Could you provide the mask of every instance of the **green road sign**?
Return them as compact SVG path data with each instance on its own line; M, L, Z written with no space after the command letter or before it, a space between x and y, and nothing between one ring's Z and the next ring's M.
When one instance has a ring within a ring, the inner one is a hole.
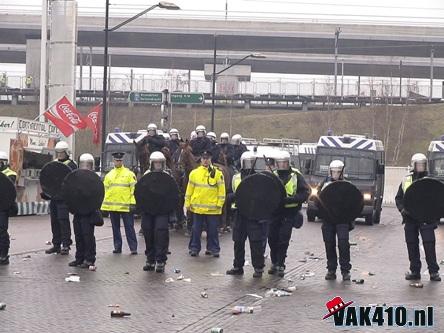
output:
M174 92L170 94L170 102L173 104L203 104L204 102L204 95L201 93L190 93Z
M135 92L131 91L129 95L129 100L132 102L148 103L157 104L161 104L162 102L162 93L158 92Z

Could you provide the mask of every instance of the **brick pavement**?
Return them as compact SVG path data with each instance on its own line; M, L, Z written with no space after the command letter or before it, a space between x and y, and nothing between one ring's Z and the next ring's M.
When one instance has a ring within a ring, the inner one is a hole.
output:
M424 289L412 289L402 275L409 268L402 227L396 209L384 207L382 224L371 227L359 224L351 235L351 240L357 242L358 246L352 246L352 277L362 277L366 282L362 285L339 281L328 282L323 279L325 272L325 259L300 262L307 250L324 259L324 250L319 223L305 223L302 229L294 230L287 263L288 273L285 280L266 275L259 281L252 278L252 266L247 267L245 277L220 276L215 278L211 273L224 273L232 264L232 243L230 233L221 237L221 258L217 259L203 256L192 258L187 255L187 238L176 232L171 233L171 254L165 275L142 271L144 255L131 256L127 253L112 255L112 240L108 238L98 242L97 272L69 268L66 263L73 258L32 252L30 258L24 261L21 255L12 256L10 267L0 267L0 302L7 302L7 309L0 312L0 332L154 332L209 332L212 326L222 327L228 332L328 332L348 330L333 327L333 320L321 321L322 316L326 313L325 302L338 294L345 300L353 300L358 306L373 303L401 304L418 307L429 305L435 305L435 327L425 331L442 332L444 309L442 305L443 283L430 283L427 276L423 277ZM268 287L294 285L298 288L290 297L256 299L246 294L253 293L263 296ZM133 313L129 319L110 319L107 304L120 303L123 310ZM230 307L241 304L262 306L254 314L230 315ZM437 231L437 249L439 261L444 257L444 230L442 226ZM172 271L174 267L181 268L183 276L191 278L191 282L179 281L165 283L166 278L179 276ZM80 283L68 283L64 281L68 272L79 272ZM404 330L384 328L357 329L364 332ZM300 276L307 270L314 272L314 276L301 281ZM210 295L207 299L201 298L200 293L204 290ZM139 252L143 252L143 241L140 237ZM368 276L367 271L375 272L375 276ZM108 236L103 228L103 237Z

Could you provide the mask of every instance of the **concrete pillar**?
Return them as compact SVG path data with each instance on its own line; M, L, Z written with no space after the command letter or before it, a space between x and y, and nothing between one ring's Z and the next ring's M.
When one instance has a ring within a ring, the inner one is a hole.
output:
M49 71L48 94L48 105L54 104L62 97L66 95L73 105L75 105L75 80L77 41L77 2L74 0L54 0L50 3L51 7L49 54ZM75 157L74 134L66 140L70 146L73 155Z
M31 87L34 89L39 87L40 83L40 61L41 39L26 39L26 76L31 75L33 79Z

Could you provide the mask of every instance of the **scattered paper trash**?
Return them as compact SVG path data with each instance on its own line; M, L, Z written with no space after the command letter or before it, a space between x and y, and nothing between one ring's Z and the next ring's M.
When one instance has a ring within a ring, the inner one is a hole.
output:
M177 280L180 281L178 280L183 280L184 278L184 277L182 274L180 275L175 279Z
M263 299L263 297L257 294L246 294L246 296L249 296L260 299Z
M165 283L170 283L174 282L174 279L172 278L167 278L165 281Z
M215 327L213 327L210 332L211 333L222 333L224 332L223 328Z
M47 241L46 240L45 245L52 245L51 241Z
M15 275L19 275L22 273L19 271L14 271L13 274Z
M0 303L0 310L5 310L6 306L6 304L4 303Z
M307 258L303 258L305 259L300 259L297 261L304 263L308 262L307 261Z
M315 276L315 273L311 271L308 270L306 271L305 272L301 274L301 280L303 280L308 277L312 277Z
M182 271L180 269L174 268L174 273L178 274Z
M353 279L352 282L354 282L356 284L364 284L364 279Z
M206 291L202 291L200 295L201 295L202 298L208 298L208 295Z
M287 291L274 288L267 290L266 294L265 292L265 297L278 297L291 296L292 294L292 293Z
M90 270L88 271L96 271L97 267L94 265L90 265L88 269Z
M284 288L284 290L289 292L293 292L297 290L297 287L295 286L290 286L286 288Z
M110 304L106 306L109 307L113 307L118 308L121 306L118 304Z
M65 281L68 282L80 282L80 277L75 275L71 275L71 276L65 278Z
M245 260L244 266L250 266L250 262L247 260Z
M416 288L423 288L423 284L421 282L417 282L415 283L411 283L410 286Z
M226 275L218 272L214 272L216 273L211 273L209 274L213 277L222 277Z
M242 306L234 306L232 309L231 313L237 315L243 313L247 313L252 314L254 311L254 307Z
M372 272L368 272L369 277L370 276L374 276L376 274Z
M191 282L191 278L186 278L182 280L185 282Z

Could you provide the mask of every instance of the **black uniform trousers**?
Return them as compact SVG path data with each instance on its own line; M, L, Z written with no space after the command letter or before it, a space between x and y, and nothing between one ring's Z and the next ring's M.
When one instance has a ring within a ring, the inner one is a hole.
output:
M269 224L268 235L268 242L270 249L270 255L272 264L276 266L285 267L285 261L289 244L291 237L294 219L296 219L296 215L285 214L275 219Z
M5 257L7 256L9 252L10 242L10 238L8 233L9 215L9 211L0 211L0 257Z
M61 245L64 247L68 247L72 244L71 235L71 229L69 217L69 213L68 208L65 202L60 200L50 200L50 210L51 228L53 236L52 241L54 247L60 247Z
M336 235L338 240L339 261L341 272L349 272L352 266L350 263L350 253L349 234L350 226L348 223L340 224L335 224L331 222L324 221L322 225L322 230L323 238L325 245L327 260L327 267L328 271L336 271L338 263L338 259L336 249Z
M264 258L264 248L263 246L264 236L263 228L266 227L266 223L259 223L259 221L249 219L236 212L232 233L232 238L234 242L234 258L233 267L238 268L243 268L245 261L245 247L246 239L248 238L250 246L252 265L255 269L261 270L265 267Z
M405 236L410 264L410 270L414 273L421 273L421 265L419 245L419 234L421 234L426 260L428 267L429 273L437 273L439 270L439 266L437 263L435 243L436 243L435 234L434 230L438 227L435 223L429 224L419 223L412 221L406 221L404 226Z
M76 244L76 252L75 257L76 261L81 262L87 262L94 265L96 258L96 242L94 234L95 226L95 218L93 214L87 215L82 215L74 214L73 224Z
M142 217L141 226L145 240L146 247L145 254L147 258L147 262L152 263L158 262L159 263L165 263L167 260L167 256L169 244L169 232L168 228L169 222L169 215L151 215L143 212Z

